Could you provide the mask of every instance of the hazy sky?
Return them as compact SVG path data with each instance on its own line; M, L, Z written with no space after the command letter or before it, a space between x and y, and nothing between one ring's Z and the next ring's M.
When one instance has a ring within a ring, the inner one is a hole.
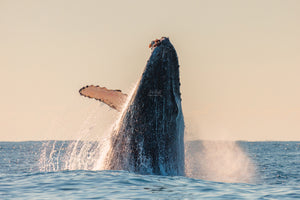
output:
M186 139L293 140L300 140L300 0L256 0L242 1L238 0L154 1L134 0L130 1L70 0L30 0L24 1L0 0L0 68L1 80L0 120L1 124L0 141L59 139L73 139L93 129L94 134L103 134L118 113L99 102L79 96L78 90L84 85L95 84L128 92L141 74L150 55L149 44L152 39L168 36L175 47L179 57L181 77L183 106L186 125Z

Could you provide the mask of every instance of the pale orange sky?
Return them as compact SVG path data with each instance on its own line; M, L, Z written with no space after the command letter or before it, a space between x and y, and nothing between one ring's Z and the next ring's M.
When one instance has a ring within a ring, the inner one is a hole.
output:
M299 91L300 81L300 0L262 0L240 1L236 0L178 1L143 1L139 0L123 1L33 0L24 1L0 0L0 83L1 87L0 116L1 126L0 141L13 141L55 139L74 139L86 129L93 129L93 134L103 134L118 114L99 102L81 97L77 91L86 84L95 84L128 92L139 77L150 55L148 45L152 39L168 36L175 47L179 57L182 87L183 110L186 122L186 139L264 140L300 140L300 95Z

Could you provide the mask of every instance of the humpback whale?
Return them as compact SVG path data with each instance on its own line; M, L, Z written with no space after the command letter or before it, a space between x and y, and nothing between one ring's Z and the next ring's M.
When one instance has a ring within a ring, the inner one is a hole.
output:
M104 87L96 86L87 86L80 89L80 94L84 96L96 99L121 112L121 116L112 133L110 140L110 147L105 160L105 168L109 170L124 170L144 174L169 175L184 175L184 121L181 103L179 68L177 54L168 37L164 37L151 42L149 46L152 51L151 55L132 95L128 96L120 90L110 90Z

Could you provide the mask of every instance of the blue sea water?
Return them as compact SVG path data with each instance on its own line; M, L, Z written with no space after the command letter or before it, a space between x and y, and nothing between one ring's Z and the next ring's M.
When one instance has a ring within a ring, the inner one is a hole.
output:
M238 142L234 145L216 145L212 142L206 144L202 141L186 142L186 161L190 171L188 177L174 176L142 175L123 171L96 170L87 164L85 168L80 165L70 170L64 161L70 154L66 152L72 141L39 141L37 142L0 142L0 199L7 199L300 199L300 142ZM95 157L95 149L92 143L87 151L86 158L80 163L89 163L92 153ZM226 160L222 165L217 161ZM213 148L207 150L207 146ZM83 148L79 144L78 148Z

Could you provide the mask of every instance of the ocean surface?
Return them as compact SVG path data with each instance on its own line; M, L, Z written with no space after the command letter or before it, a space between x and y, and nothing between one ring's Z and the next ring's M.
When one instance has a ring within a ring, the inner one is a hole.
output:
M198 141L186 142L186 176L164 176L135 174L125 171L119 171L101 170L101 161L99 151L103 147L97 142L69 141L38 141L36 142L0 142L0 199L300 199L300 142L228 142Z

